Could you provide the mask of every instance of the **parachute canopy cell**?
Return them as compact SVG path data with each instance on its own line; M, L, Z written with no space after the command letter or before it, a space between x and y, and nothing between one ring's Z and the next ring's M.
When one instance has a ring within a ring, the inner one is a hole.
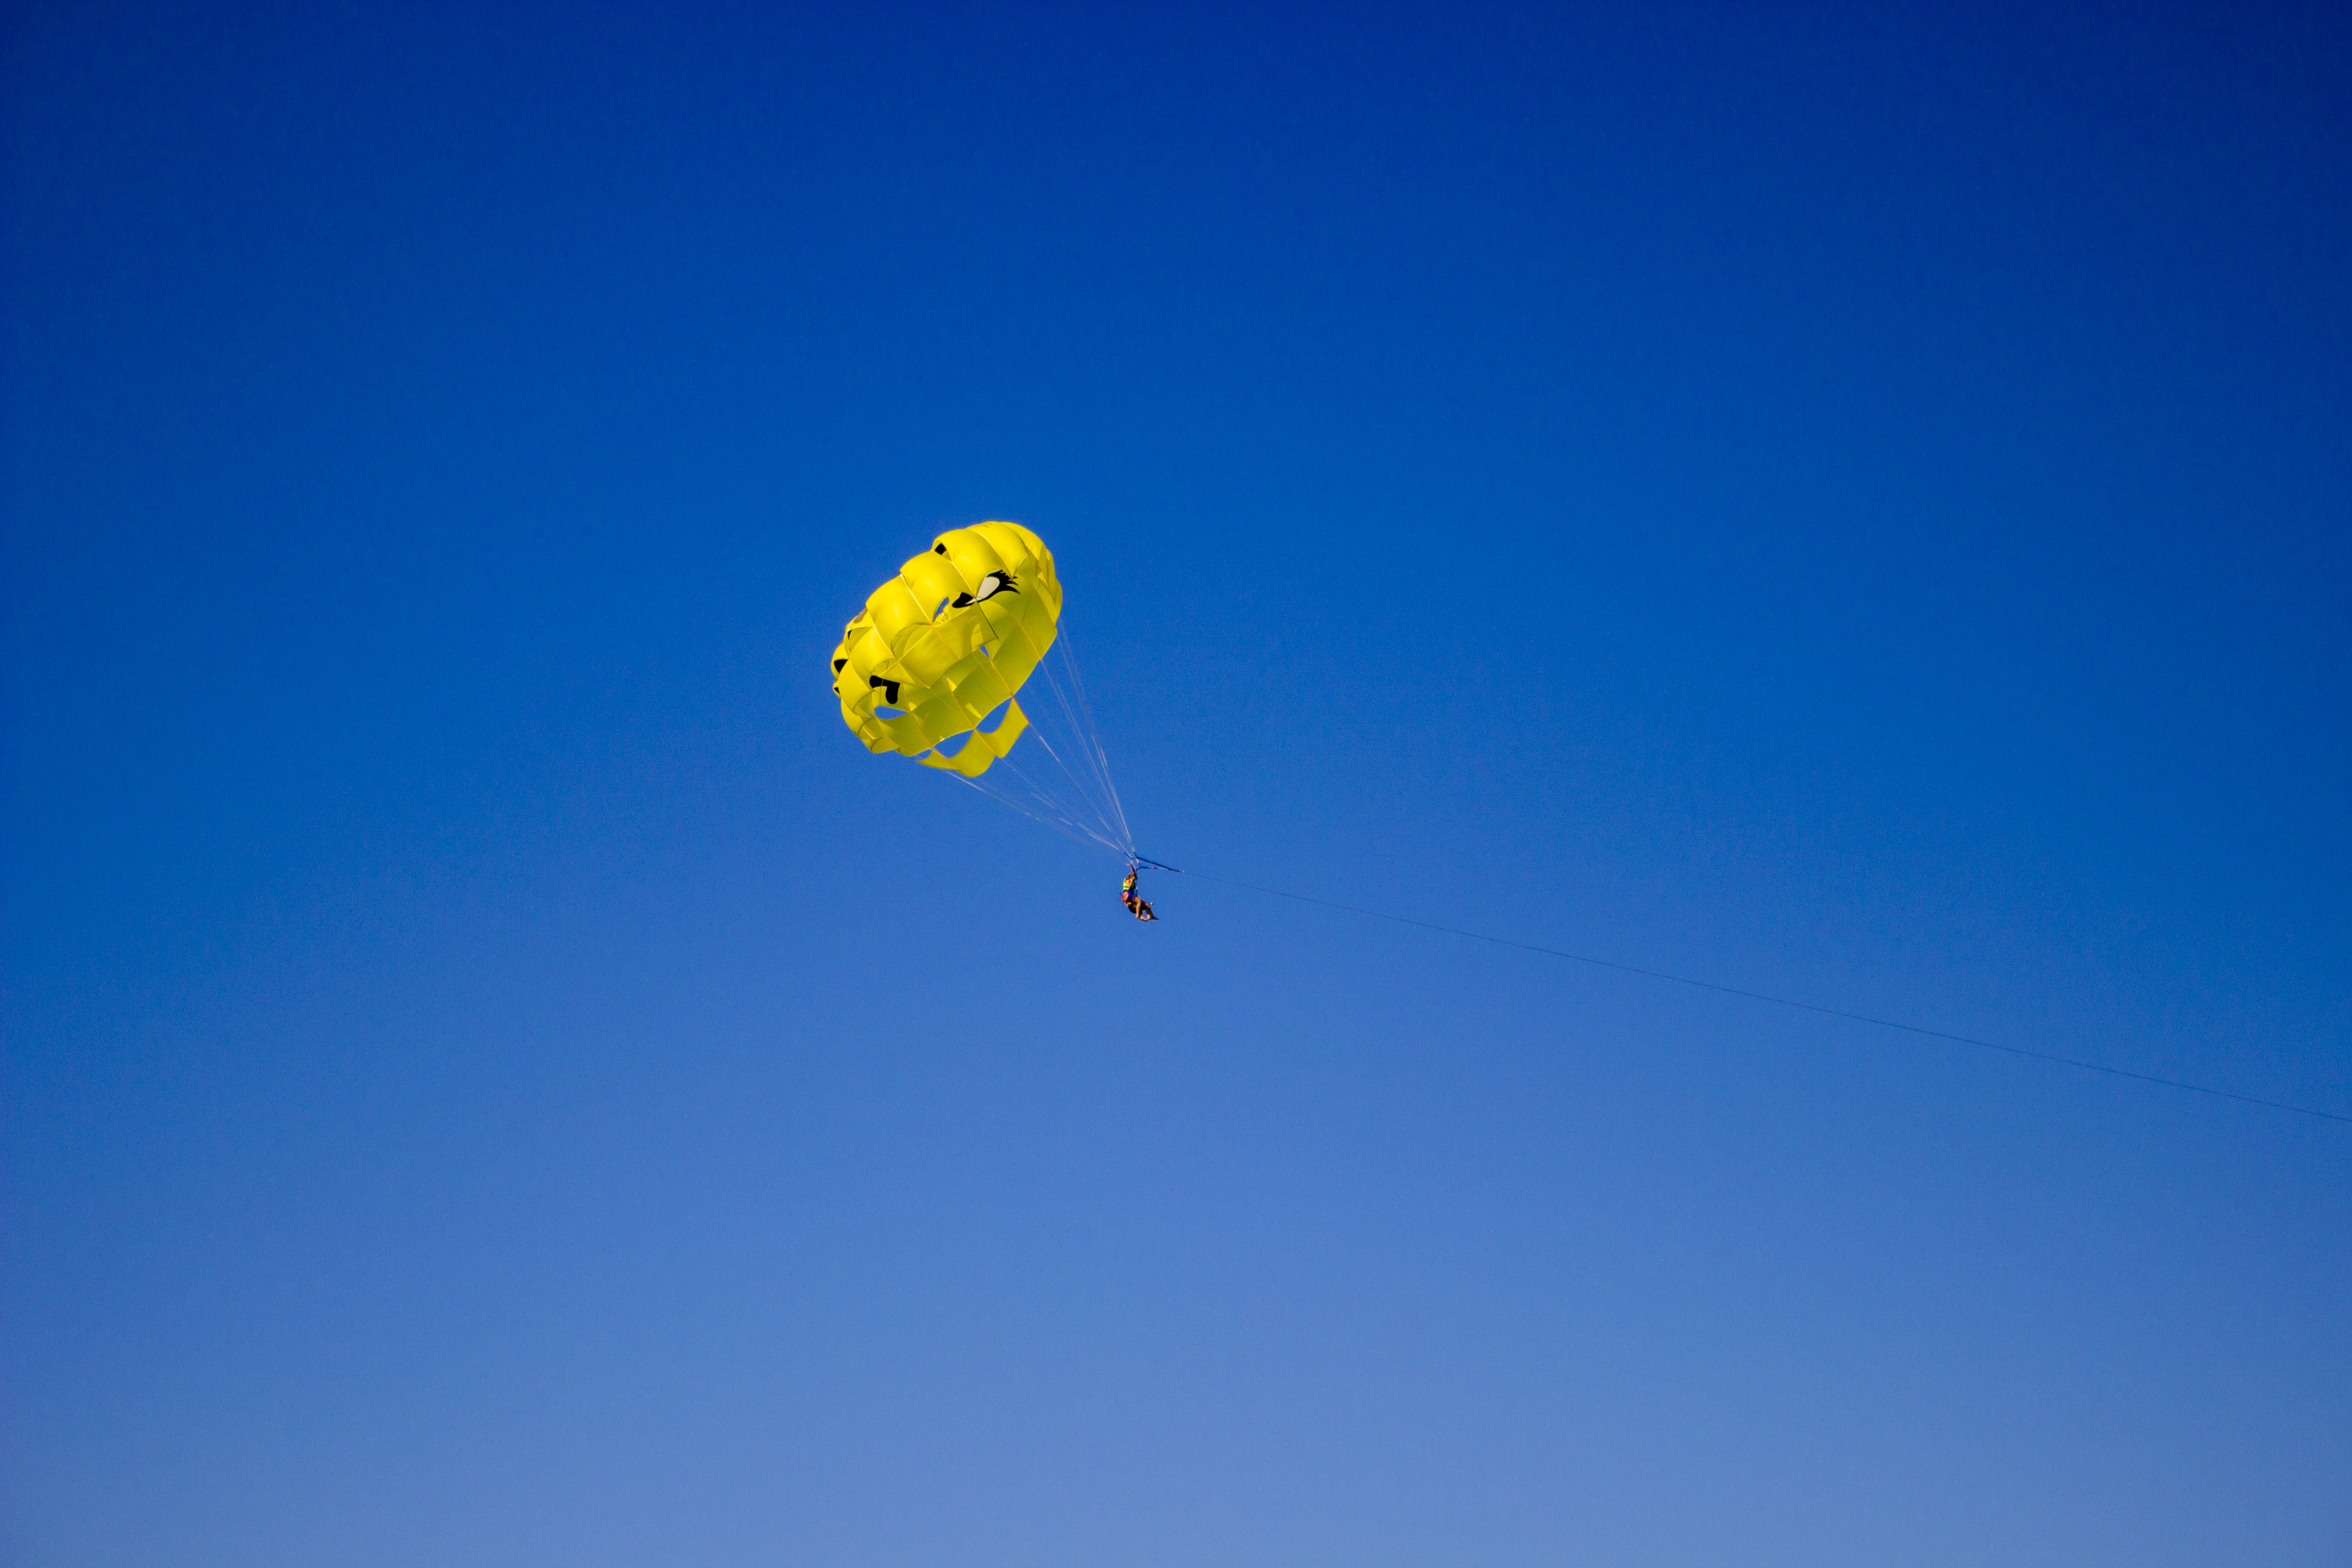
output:
M1034 532L1014 522L985 521L944 532L873 593L848 624L832 658L833 683L845 721L873 752L893 752L975 779L1009 751L1029 724L1014 697L1055 643L1063 598L1051 553ZM952 754L940 747L959 736L970 736ZM1001 709L1003 717L982 728Z

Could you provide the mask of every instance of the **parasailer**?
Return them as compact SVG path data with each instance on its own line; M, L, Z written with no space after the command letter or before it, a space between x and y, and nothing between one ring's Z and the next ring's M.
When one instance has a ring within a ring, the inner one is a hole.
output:
M1120 896L1122 904L1139 921L1156 921L1157 917L1150 902L1140 897L1139 888L1139 867L1131 862L1121 885Z

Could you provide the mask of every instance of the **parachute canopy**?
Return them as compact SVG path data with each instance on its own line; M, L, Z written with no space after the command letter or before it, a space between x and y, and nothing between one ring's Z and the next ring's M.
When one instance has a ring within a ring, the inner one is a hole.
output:
M1034 532L1016 523L986 521L945 532L876 591L848 624L833 657L834 687L845 720L873 752L891 751L975 778L1008 752L1028 724L1013 697L1055 643L1062 599L1051 553ZM952 755L941 751L939 743L970 732L972 738ZM1002 707L1003 717L991 731L980 731L982 721Z
M847 626L832 658L833 687L845 721L873 752L895 752L943 770L1050 827L1132 858L1134 847L1072 651L1060 625L1063 596L1052 553L1035 533L1017 522L986 521L944 532L873 593ZM1033 718L1015 699L1034 674L1042 676L1050 696ZM1025 734L1045 756L1026 770L1009 754Z

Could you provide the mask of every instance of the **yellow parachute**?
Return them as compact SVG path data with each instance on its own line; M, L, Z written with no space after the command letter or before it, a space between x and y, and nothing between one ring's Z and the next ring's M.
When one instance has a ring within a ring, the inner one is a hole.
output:
M975 780L1007 753L1029 724L1014 697L1055 643L1063 599L1051 553L1034 532L1014 522L985 521L939 534L929 551L912 559L872 594L847 627L831 659L835 689L845 723L877 753L890 750ZM970 737L953 755L940 750L940 743L967 733ZM1003 717L989 731L979 727L1001 707Z

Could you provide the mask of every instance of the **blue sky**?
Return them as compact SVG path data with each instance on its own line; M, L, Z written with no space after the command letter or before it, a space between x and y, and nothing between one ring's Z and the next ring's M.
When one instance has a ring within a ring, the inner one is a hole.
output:
M1053 545L1110 756L1145 852L1204 872L2269 1098L2350 1111L2352 31L2331 7L1908 8L444 6L15 6L7 25L5 1250L5 1555L23 1564L2332 1564L2352 1548L2352 1142L2338 1125L1914 1039L1163 875L1153 928L1118 913L1115 864L852 738L827 692L826 653L870 587L947 525L1013 517Z

